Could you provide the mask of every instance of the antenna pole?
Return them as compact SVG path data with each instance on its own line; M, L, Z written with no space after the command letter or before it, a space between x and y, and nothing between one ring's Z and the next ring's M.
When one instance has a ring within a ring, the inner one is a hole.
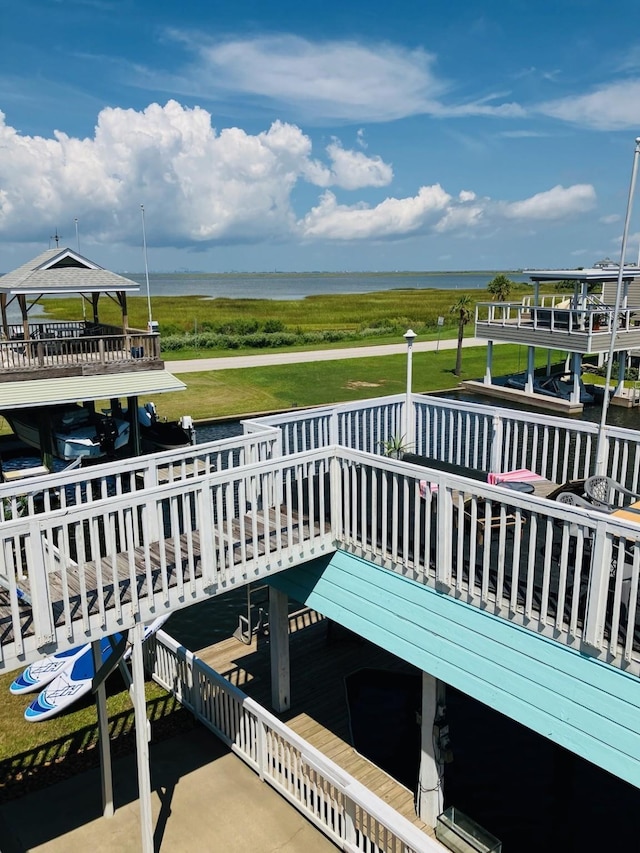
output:
M80 252L79 232L78 225L78 217L74 218L76 237L77 251Z
M148 267L147 248L146 238L145 217L144 204L139 205L141 209L143 242L143 247L145 271L148 308L148 325L150 332L153 326L151 305L150 292L150 287Z

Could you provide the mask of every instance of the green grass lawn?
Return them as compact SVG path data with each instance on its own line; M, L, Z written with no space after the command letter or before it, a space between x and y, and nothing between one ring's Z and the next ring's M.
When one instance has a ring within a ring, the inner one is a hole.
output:
M196 420L244 415L253 413L358 400L401 393L406 390L406 354L391 356L364 358L192 373L175 374L187 384L187 391L165 394L154 400L161 415L172 420L189 413ZM442 350L438 352L413 353L413 390L417 393L438 391L454 387L460 382L453 372L456 356L455 350ZM494 374L499 375L523 370L526 363L526 348L509 345L494 347ZM474 347L463 350L463 369L461 379L482 379L486 366L486 347ZM546 362L541 351L539 367Z

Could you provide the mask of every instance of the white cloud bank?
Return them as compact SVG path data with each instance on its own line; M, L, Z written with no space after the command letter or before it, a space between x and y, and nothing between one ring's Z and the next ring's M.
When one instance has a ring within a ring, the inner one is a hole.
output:
M505 224L537 223L567 218L588 211L595 205L595 193L591 185L558 186L514 203L479 197L466 188L454 196L437 184L418 188L414 196L398 198L389 195L377 204L359 200L348 203L338 196L365 190L368 195L393 183L393 168L378 156L369 156L362 150L346 150L336 138L327 145L321 159L313 156L311 139L294 125L276 121L268 129L254 136L237 127L214 130L209 112L170 101L164 107L154 103L141 112L112 108L101 111L93 138L75 139L57 131L51 139L21 135L0 116L0 241L42 244L58 224L80 218L85 242L139 245L139 203L144 203L149 220L149 243L178 249L241 243L255 244L265 241L329 241L398 240L417 233L467 235ZM302 214L296 214L293 199L301 183L322 189L318 203Z

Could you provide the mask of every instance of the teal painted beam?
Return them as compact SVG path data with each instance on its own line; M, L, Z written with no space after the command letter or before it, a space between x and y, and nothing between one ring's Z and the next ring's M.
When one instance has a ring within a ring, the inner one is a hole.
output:
M307 563L273 577L272 582L291 596L391 652L640 788L640 679L526 629L340 550L329 557Z

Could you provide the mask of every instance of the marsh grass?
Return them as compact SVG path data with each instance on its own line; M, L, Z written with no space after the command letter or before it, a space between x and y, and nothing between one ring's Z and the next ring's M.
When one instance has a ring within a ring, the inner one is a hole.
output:
M450 305L467 292L475 302L489 301L489 293L481 290L464 290L463 286L455 290L409 288L360 294L313 295L300 300L241 299L188 296L155 297L152 304L154 318L159 321L161 334L197 331L212 326L254 321L261 326L275 318L288 329L307 331L339 330L356 331L384 327L405 330L410 327L419 332L437 334L437 318L444 317L443 332L455 329L455 318L449 314ZM82 319L82 307L79 299L46 299L41 303L47 315L53 319ZM146 328L148 313L147 300L143 297L128 297L129 325L138 328ZM121 321L119 307L103 298L100 303L100 319L104 322L117 324ZM520 294L530 293L530 287L518 285L513 292L512 299L517 300Z

